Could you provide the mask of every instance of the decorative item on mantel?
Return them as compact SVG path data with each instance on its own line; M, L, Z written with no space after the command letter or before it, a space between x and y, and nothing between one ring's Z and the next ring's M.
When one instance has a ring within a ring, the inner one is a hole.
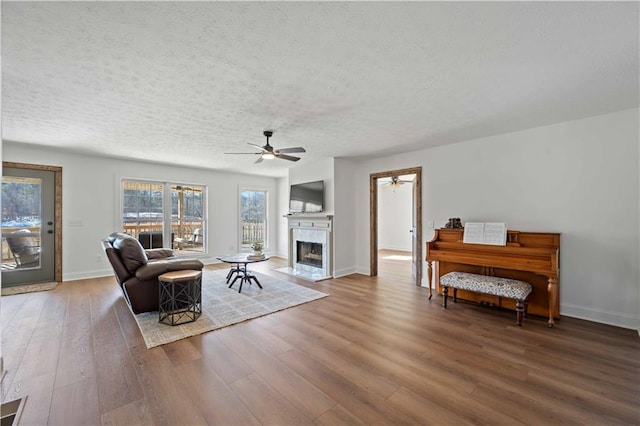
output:
M448 223L443 227L446 229L462 229L463 227L462 223L460 218L449 218Z

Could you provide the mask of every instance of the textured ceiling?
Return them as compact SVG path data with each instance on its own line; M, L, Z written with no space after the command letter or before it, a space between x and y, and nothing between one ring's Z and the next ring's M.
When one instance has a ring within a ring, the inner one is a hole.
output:
M588 2L373 2L249 2L2 2L2 138L6 141L63 147L69 150L273 176L286 176L286 167L307 164L328 157L376 156L418 149L615 111L638 106L638 3ZM304 146L307 150L298 163L276 160L253 164L255 156L227 155L223 152L252 152L247 143L264 144L264 129L275 130L271 143L277 148Z

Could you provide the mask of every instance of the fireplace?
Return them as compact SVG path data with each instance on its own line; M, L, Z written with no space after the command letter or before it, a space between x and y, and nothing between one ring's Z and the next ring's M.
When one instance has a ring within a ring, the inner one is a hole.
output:
M332 277L333 268L332 263L332 223L333 215L287 215L289 234L289 247L288 266L281 271L292 275L314 281L318 281Z
M296 263L310 266L320 268L322 268L323 264L323 244L319 243L303 241L296 241L297 247L296 253L297 255Z

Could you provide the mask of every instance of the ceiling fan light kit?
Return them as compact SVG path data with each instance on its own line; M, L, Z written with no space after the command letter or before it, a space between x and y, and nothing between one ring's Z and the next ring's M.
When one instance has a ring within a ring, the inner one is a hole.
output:
M383 186L393 189L394 193L397 188L398 188L402 185L406 184L407 183L413 183L413 179L403 179L404 176L391 176L387 178L381 178L380 183Z
M296 161L300 160L300 157L292 156L286 154L293 153L303 153L307 151L304 148L298 147L285 148L277 150L272 147L269 142L270 137L273 135L273 131L269 130L265 130L263 133L267 140L265 145L261 146L251 143L248 144L260 150L260 152L246 153L224 153L227 154L246 154L261 155L254 163L260 163L264 160L270 160L276 158L292 161Z

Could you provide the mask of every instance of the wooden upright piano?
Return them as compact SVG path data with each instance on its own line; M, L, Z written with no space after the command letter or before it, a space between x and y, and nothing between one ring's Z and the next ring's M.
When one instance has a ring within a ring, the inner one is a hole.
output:
M463 243L464 229L437 229L433 239L426 244L426 257L431 298L432 265L435 261L436 292L441 293L440 277L450 272L455 271L472 273L509 278L525 281L531 284L533 289L529 297L528 313L548 317L548 323L551 328L554 324L554 319L559 319L559 263L560 233L523 232L508 230L506 246ZM463 299L491 304L509 309L516 309L514 300L459 290L458 297Z

